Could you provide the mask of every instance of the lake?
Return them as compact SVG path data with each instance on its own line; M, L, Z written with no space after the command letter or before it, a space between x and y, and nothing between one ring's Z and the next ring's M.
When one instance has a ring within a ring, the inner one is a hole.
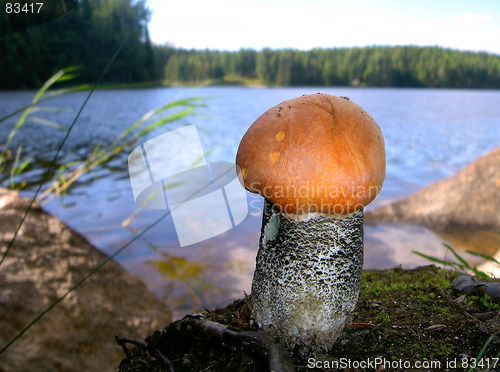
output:
M387 157L387 175L381 194L368 208L408 195L435 181L453 174L473 160L500 145L500 91L412 89L367 88L271 88L214 87L105 90L95 92L79 118L62 152L62 159L69 159L76 154L84 155L96 145L110 143L119 133L146 113L174 99L198 96L207 98L206 107L198 110L199 115L185 118L171 127L157 130L153 136L187 124L194 124L199 128L200 140L210 162L233 162L239 142L246 130L261 113L278 103L297 96L319 92L348 97L368 111L381 127L385 137ZM166 300L178 316L185 312L206 307L220 306L249 292L260 230L262 198L248 193L250 214L240 225L224 234L191 246L180 247L172 219L168 217L132 244L116 258L127 270L143 278L154 293ZM132 215L136 209L127 170L127 153L122 153L108 166L87 175L65 195L51 200L45 208L84 235L95 245L110 255L158 218L164 211L146 210L139 213L129 226L123 227L122 222ZM460 249L474 249L493 255L498 239L485 248L485 241L491 242L491 237L480 234L471 239L448 232L434 232L418 226L381 224L365 227L365 268L413 267L430 263L414 254L413 250L443 258L448 258L442 242L450 242ZM65 132L30 121L18 134L15 144L22 143L24 152L41 164L51 159ZM45 102L43 106L57 107L59 110L41 111L34 115L68 127L88 93L77 93ZM35 92L0 92L0 116L30 102ZM0 139L6 139L8 121L0 126ZM36 170L27 176L36 179ZM475 264L477 259L467 256ZM28 189L24 195L33 195Z

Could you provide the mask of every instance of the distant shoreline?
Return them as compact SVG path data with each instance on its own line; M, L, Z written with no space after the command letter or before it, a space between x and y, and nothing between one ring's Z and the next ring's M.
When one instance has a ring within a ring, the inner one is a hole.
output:
M500 91L500 88L483 88L475 87L471 88L465 87L444 87L400 86L381 86L359 85L278 85L268 84L258 81L244 81L218 80L211 79L204 81L176 82L159 81L135 83L102 83L95 90L145 89L191 87L236 87L257 89L276 88L325 88L330 89L334 88L365 89L393 89L408 90L412 89L425 90L451 90L458 91L462 90L473 91ZM63 88L74 88L78 91L88 91L92 89L92 84L88 83L74 86L68 86ZM1 93L11 92L36 91L36 88L20 88L16 89L0 89Z

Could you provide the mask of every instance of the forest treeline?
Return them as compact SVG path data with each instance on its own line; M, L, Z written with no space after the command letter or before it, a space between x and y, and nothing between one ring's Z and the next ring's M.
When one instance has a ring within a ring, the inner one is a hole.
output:
M326 86L346 86L351 85L393 87L438 87L461 88L500 88L500 56L486 53L465 52L435 47L397 46L393 47L374 46L366 47L319 49L304 51L289 49L276 50L264 49L259 51L244 49L234 52L202 50L188 50L157 47L156 54L164 67L164 77L170 81L189 82L204 81L210 79L255 79L263 84L283 86L303 85Z
M167 84L182 83L188 84L201 83L243 83L284 86L300 85L321 86L344 86L423 87L476 88L500 89L500 55L486 53L466 52L435 47L399 46L392 47L378 46L346 48L315 49L307 51L290 49L272 50L267 48L262 50L242 49L238 51L188 50L165 45L161 46L151 45L147 27L150 15L144 0L84 0L67 14L40 26L21 32L0 34L0 89L33 88L39 87L48 77L61 68L73 65L81 66L77 83L94 83L117 50L122 46L113 64L102 80L107 83L136 83L155 82Z
M81 66L78 82L85 83L94 83L116 51L121 48L114 62L104 78L106 82L131 83L156 80L154 51L150 41L147 27L150 15L143 0L83 0L68 13L42 25L20 32L5 32L0 35L0 88L6 89L25 88L37 88L47 79L59 69L70 66ZM0 22L8 22L4 15Z

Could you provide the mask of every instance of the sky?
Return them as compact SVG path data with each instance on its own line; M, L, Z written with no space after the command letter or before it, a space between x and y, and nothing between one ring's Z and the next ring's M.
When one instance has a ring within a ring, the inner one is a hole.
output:
M378 45L434 45L461 50L484 51L500 54L500 0L333 0L183 0L150 0L151 18L149 29L152 41L156 44L168 43L177 47L201 49L236 50L243 48L261 49L265 47L302 49Z

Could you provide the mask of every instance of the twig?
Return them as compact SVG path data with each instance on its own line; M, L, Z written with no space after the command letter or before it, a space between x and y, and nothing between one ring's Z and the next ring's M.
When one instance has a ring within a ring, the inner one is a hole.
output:
M158 349L154 348L150 348L150 353L152 353L155 358L159 360L167 367L169 372L174 372L174 369L171 361L162 354Z
M126 346L127 343L133 344L137 346L145 349L147 347L147 343L144 341L135 339L127 338L128 337L121 338L117 336L115 336L116 341L122 348L127 357L131 356L130 355L130 351Z

